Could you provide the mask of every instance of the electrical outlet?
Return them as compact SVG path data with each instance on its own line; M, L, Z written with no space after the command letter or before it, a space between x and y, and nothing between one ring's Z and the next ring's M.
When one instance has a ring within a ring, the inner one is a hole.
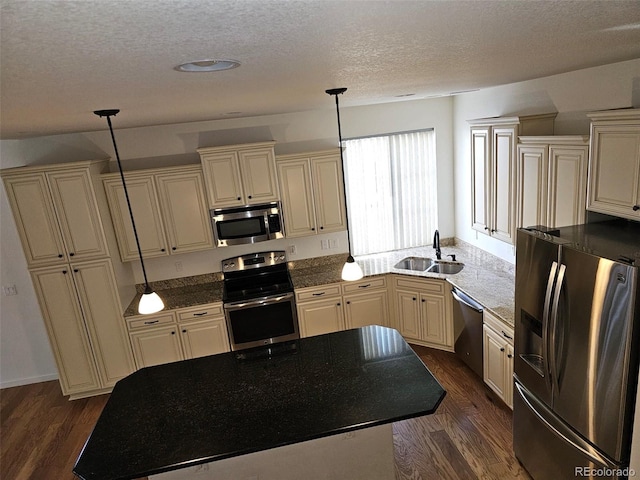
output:
M329 247L330 249L334 249L338 247L338 240L336 239L330 239L329 242Z
M298 252L297 251L296 245L289 245L289 249L288 250L290 254L294 255Z
M324 250L325 250L329 248L328 241L329 240L321 240L321 249Z
M15 285L10 285L8 286L3 286L2 288L4 297L5 296L10 296L17 295L17 290Z
M183 266L181 261L177 261L179 262L175 262L175 267L177 272L181 272L183 270Z

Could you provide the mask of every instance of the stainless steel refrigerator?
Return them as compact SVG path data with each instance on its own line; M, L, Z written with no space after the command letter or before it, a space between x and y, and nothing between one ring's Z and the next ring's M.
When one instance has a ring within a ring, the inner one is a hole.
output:
M631 436L637 389L640 315L639 297L640 225L622 221L564 227L550 232L538 227L517 230L516 269L514 389L514 454L535 480L552 480L579 477L624 478L629 463Z

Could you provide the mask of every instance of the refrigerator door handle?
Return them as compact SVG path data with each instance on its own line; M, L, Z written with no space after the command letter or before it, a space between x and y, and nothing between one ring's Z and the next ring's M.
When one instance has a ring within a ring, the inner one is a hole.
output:
M551 377L555 391L557 392L559 388L558 367L558 353L556 349L558 330L558 308L560 296L563 286L566 267L564 264L560 264L558 270L556 283L556 287L554 292L552 306L551 310L550 341L548 349L549 351L549 361Z
M543 309L543 326L542 345L543 367L545 376L548 380L549 387L551 387L549 359L550 325L549 326L550 318L550 305L558 267L558 263L553 260L549 274L545 296L545 299Z
M518 394L530 410L543 424L564 441L587 456L597 465L601 465L610 468L614 468L619 467L613 461L606 457L590 444L575 433L552 413L538 400L521 385L516 380L515 385Z

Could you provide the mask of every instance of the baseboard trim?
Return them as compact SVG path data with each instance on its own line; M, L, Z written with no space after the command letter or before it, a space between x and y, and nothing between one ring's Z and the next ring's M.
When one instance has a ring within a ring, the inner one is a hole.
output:
M31 384L55 380L59 379L57 372L56 374L52 374L25 378L7 381L0 381L0 389L2 389Z

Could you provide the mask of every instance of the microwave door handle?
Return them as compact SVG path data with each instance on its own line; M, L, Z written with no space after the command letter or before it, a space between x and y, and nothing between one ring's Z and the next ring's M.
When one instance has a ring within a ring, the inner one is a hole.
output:
M551 380L556 390L559 388L558 353L556 347L558 331L558 309L561 291L563 286L566 267L563 263L559 267L551 313L551 318L552 324L550 328L551 332L550 337L550 362Z
M555 282L558 266L557 262L553 261L549 274L545 296L544 306L543 307L543 334L542 349L544 373L548 380L549 378L549 354L550 330L549 326L550 318L550 307L554 284ZM548 386L551 387L549 379L548 381Z

